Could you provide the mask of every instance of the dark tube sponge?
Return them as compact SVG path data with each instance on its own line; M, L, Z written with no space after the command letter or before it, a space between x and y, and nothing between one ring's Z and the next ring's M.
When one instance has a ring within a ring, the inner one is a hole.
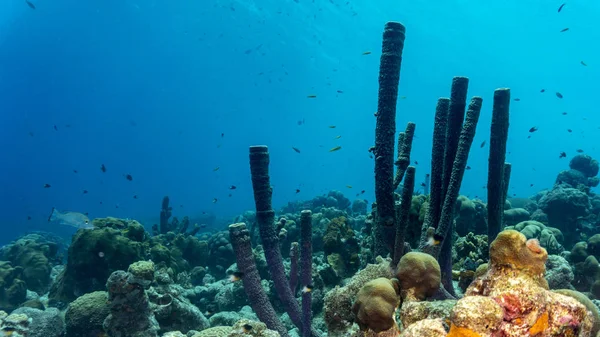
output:
M444 199L447 192L448 185L450 181L462 127L465 116L465 111L469 79L465 77L454 77L451 86L451 94L448 115L448 121L446 133L443 179L442 188L442 198Z
M508 197L508 192L511 174L512 169L512 165L509 163L504 163L503 180L503 201L506 201Z
M394 143L396 128L396 108L401 64L405 35L405 28L402 24L395 22L387 22L383 33L382 54L380 59L379 88L375 141L375 191L378 217L375 229L375 248L374 256L381 255L385 256L393 247L393 235L389 239L389 229L393 229L395 222L395 209L393 180L394 176Z
M237 223L229 226L230 239L236 256L237 267L239 272L243 273L242 282L246 293L249 299L251 306L257 315L261 322L265 323L269 329L277 331L282 336L289 336L287 331L279 319L265 292L261 285L261 281L254 259L251 246L251 241L249 233L244 223Z
M462 129L450 180L441 213L439 224L437 227L436 234L444 238L443 240L451 240L451 232L448 230L453 222L454 208L459 194L460 188L466 167L469 153L475 134L482 104L482 97L473 97L469 105L465 122Z
M309 210L305 210L301 212L301 221L300 219L301 233L300 241L301 247L301 284L303 289L302 296L302 337L311 337L312 307L312 292L307 288L312 287L312 212Z
M271 206L272 190L270 183L269 172L269 154L267 146L250 146L250 161L251 177L254 193L256 208L256 217L259 228L259 231L264 250L265 256L276 291L285 309L293 323L300 329L302 329L302 324L300 307L291 290L286 276L277 233L274 225L275 213ZM312 330L312 336L318 336L316 330Z
M452 282L452 240L454 208L458 197L464 174L467 165L468 157L475 134L482 104L482 98L478 97L473 97L470 102L465 121L462 128L449 184L447 188L439 223L436 232L438 236L443 238L441 244L433 247L434 254L433 256L437 258L440 265L442 276L442 283L447 291L453 295L455 294Z
M489 152L487 191L488 197L488 202L487 206L488 216L488 240L491 242L498 234L502 230L502 226L505 197L504 192L504 167L508 134L509 122L510 89L505 88L495 90L494 95Z
M401 133L398 138L398 154L397 159L395 163L396 167L396 174L394 180L394 191L398 187L404 176L405 172L410 164L410 157L416 124L412 122L408 122L405 131Z
M398 215L394 250L393 255L392 266L394 269L403 255L405 248L404 244L405 242L405 234L407 225L409 221L409 215L411 206L415 180L415 166L407 166L406 172Z
M290 267L289 284L292 294L296 294L297 287L298 283L298 272L299 274L298 268L299 250L299 246L297 242L292 242L290 249Z
M443 204L442 189L443 167L447 124L450 99L446 98L439 98L436 107L433 135L432 158L431 163L430 186L430 192L429 205L425 220L422 226L419 248L422 251L428 240L427 234L429 227L436 227L438 224L442 206Z

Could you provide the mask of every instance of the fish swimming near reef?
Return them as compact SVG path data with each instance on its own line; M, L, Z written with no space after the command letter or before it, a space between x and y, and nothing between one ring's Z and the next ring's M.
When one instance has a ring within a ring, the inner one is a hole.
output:
M89 218L84 214L76 212L62 212L53 207L51 214L48 219L48 222L55 224L70 226L80 229L91 229L95 227L90 223Z

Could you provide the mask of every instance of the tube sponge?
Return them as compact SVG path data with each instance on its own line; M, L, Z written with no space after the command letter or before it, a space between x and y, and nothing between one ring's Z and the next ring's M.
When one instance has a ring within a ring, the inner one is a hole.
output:
M357 299L353 306L352 310L356 317L356 321L362 331L369 329L375 332L381 332L391 329L396 324L394 317L396 308L400 305L399 291L400 292L398 281L385 278L378 278L365 284L360 290L357 296Z

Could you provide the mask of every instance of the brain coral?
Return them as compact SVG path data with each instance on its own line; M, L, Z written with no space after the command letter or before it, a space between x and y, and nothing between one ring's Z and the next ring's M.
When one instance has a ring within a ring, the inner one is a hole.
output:
M352 309L356 316L356 320L361 330L365 330L369 329L378 332L388 330L394 326L395 322L394 318L396 309L400 303L399 292L399 286L396 280L392 280L385 278L379 278L366 283L360 290Z

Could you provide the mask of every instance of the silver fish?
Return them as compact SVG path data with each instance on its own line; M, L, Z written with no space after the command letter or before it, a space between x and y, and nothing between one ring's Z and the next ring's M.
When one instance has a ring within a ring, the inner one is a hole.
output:
M62 212L53 207L51 214L48 219L48 222L55 224L71 226L80 229L90 229L94 228L89 219L86 215L76 212Z

